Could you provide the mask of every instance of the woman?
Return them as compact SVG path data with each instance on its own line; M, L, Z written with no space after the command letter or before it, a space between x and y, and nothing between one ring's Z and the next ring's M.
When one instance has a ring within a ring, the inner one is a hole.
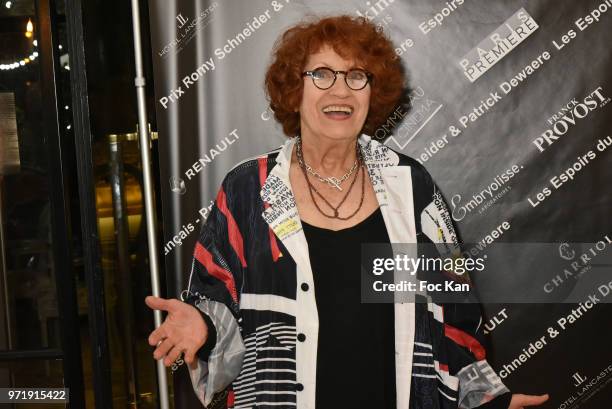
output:
M239 164L226 177L198 241L185 302L147 297L148 306L169 312L166 321L150 335L149 342L156 347L153 356L169 366L184 352L197 396L207 406L217 392L228 390L227 407L322 408L332 407L421 408L523 407L542 403L547 397L511 395L487 363L480 340L478 309L474 305L398 304L360 304L359 250L362 242L402 243L431 242L458 244L442 198L427 172L417 162L368 138L395 108L405 85L400 62L390 41L366 19L339 16L301 24L286 31L276 46L274 58L265 78L270 105L289 140L280 149Z

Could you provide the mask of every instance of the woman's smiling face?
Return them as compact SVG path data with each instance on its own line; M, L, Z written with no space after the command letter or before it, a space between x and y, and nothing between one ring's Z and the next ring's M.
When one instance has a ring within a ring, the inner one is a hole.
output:
M360 90L353 90L347 86L343 74L338 74L333 86L325 90L321 90L314 85L311 77L305 76L303 94L299 109L300 117L300 128L302 136L306 135L327 138L336 140L353 139L360 134L368 114L371 91L369 84ZM310 71L323 66L335 71L347 71L354 68L364 68L355 65L354 61L345 59L339 55L330 46L323 46L319 52L310 55L306 64L304 71Z

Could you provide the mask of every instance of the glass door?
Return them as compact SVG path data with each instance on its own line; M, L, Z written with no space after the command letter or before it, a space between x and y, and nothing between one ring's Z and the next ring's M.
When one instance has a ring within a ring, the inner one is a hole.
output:
M70 406L83 407L84 401L79 319L87 309L84 291L78 215L78 203L71 199L70 185L74 185L70 168L74 166L74 154L69 141L71 137L68 71L60 68L62 53L56 34L55 12L48 0L3 1L0 5L0 387L26 387L30 388L53 387L70 388Z
M0 387L70 387L70 403L48 407L102 408L157 407L157 386L154 360L146 339L153 328L152 315L143 302L150 289L141 165L136 134L137 112L134 84L134 66L130 1L113 0L101 1L59 0L1 0L0 13ZM150 115L154 115L153 90L150 57L145 55ZM152 168L157 177L156 132L151 132ZM147 15L146 2L141 1L141 14ZM142 39L148 40L146 19Z

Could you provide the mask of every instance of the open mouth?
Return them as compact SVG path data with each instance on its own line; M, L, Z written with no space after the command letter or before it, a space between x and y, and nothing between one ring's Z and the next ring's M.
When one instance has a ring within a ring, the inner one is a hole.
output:
M323 108L322 112L328 117L332 119L346 119L352 116L353 111L353 107L349 105L330 105Z

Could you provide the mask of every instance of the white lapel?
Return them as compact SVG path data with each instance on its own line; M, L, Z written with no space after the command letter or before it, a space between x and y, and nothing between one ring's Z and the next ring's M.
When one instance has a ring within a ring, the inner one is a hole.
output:
M295 138L290 138L283 146L276 159L277 164L273 167L260 191L261 198L270 205L261 215L275 234L283 243L297 264L304 269L310 270L310 263L306 238L303 232L294 195L289 178L292 150L295 143Z
M411 168L407 166L399 166L399 156L388 147L373 140L366 135L361 135L360 141L364 147L365 160L381 210L390 239L391 243L416 243L416 230L413 205Z
M410 166L399 166L399 156L386 146L376 142L363 134L360 140L365 146L366 162L391 243L416 243L416 230L413 200L411 170ZM395 325L396 391L397 409L409 409L415 329L415 303L396 303L394 307L395 317L394 321ZM416 251L412 256L416 258Z
M292 151L296 138L291 138L283 146L276 159L277 164L273 167L261 189L260 194L263 200L271 205L262 214L264 219L292 257L296 264L296 307L295 311L296 333L305 337L300 342L296 342L296 382L304 387L296 394L297 408L315 409L316 371L318 336L318 313L316 303L314 283L307 243L299 216L295 198L291 187L289 175ZM302 282L307 284L308 292L301 289Z

